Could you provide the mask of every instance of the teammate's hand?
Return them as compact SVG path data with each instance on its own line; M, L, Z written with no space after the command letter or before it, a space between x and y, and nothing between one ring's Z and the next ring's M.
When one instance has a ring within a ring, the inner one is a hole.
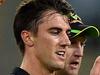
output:
M93 66L90 72L90 75L100 75L100 56L98 56L95 61Z

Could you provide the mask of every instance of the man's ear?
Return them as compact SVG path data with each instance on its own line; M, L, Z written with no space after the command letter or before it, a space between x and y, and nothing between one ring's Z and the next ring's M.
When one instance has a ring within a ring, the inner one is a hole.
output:
M21 32L21 37L25 45L32 46L34 45L34 38L31 32L24 30Z

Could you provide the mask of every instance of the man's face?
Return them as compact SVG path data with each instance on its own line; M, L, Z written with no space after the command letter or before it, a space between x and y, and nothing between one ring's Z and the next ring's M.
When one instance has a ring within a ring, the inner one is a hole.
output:
M59 69L64 68L64 65L66 56L66 52L68 47L71 43L68 37L68 35L70 31L70 27L68 21L68 19L61 15L57 13L54 13L53 15L52 13L53 13L53 11L51 12L47 12L46 11L45 16L45 17L41 20L44 21L39 25L38 30L37 36L35 38L34 43L35 41L34 45L35 51L36 49L35 54L36 56L40 63L41 62L45 67L46 68L47 68L51 70ZM46 15L50 14L51 13L52 15L47 16Z
M72 39L71 41L71 44L67 50L66 54L67 52L67 54L65 66L65 70L64 68L66 74L64 75L78 75L79 70L80 68L81 62L83 55L84 44L86 40L84 37L80 37L76 39Z

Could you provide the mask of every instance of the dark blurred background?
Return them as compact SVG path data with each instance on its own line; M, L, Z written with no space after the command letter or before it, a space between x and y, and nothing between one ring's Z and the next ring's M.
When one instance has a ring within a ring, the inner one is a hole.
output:
M4 4L2 5L0 5L0 75L9 75L14 67L17 66L19 66L21 62L22 56L21 58L21 54L17 46L14 38L12 26L13 26L13 21L15 14L16 10L15 10L20 1L21 0L5 0ZM100 0L68 0L70 3L74 8L78 14L82 19L85 24L91 25L95 25L100 28ZM100 55L100 37L98 38L88 38L88 40L84 51L84 55L82 64L81 68L80 73L79 75L89 75L89 72L94 62L95 58L99 55Z

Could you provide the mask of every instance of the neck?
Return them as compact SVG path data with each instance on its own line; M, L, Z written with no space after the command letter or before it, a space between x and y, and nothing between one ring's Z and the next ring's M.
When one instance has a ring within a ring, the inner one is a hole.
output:
M54 73L49 71L48 69L43 66L43 63L42 65L40 61L39 63L39 61L34 54L32 54L28 52L26 52L23 58L22 64L21 64L20 68L24 69L26 71L31 75L54 75ZM32 53L33 53L33 52L32 51Z

